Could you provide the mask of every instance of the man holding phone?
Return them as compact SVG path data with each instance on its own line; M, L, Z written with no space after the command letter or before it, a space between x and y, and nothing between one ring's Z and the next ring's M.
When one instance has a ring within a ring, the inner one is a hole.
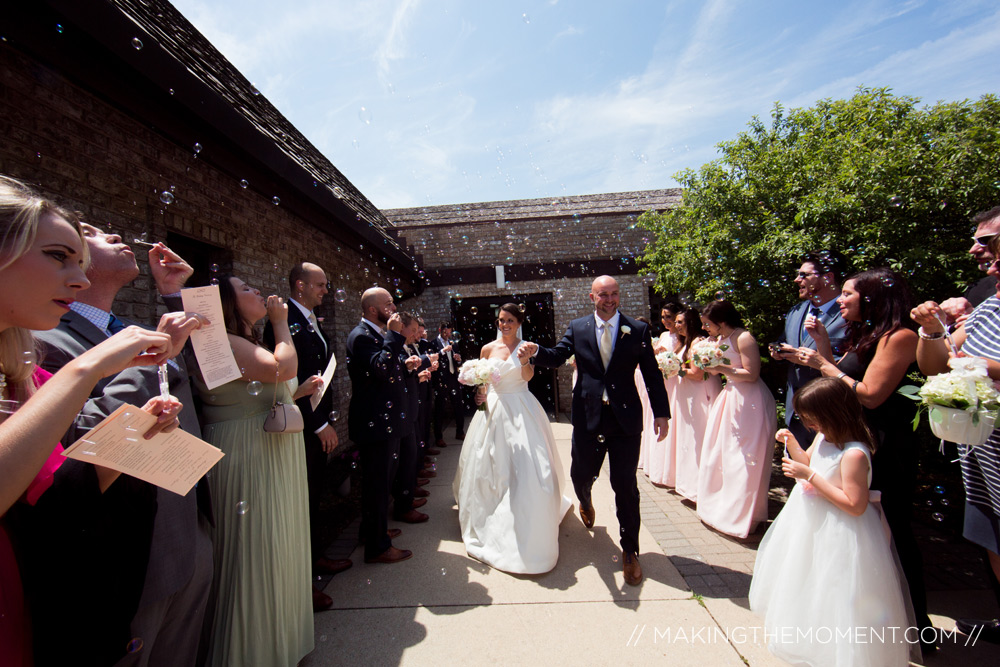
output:
M784 332L779 340L768 345L772 358L785 361L801 347L816 349L816 343L805 327L810 318L817 318L826 328L835 354L839 353L841 344L845 335L846 324L841 315L836 300L840 295L846 267L843 256L833 250L819 250L806 253L794 279L801 302L792 308L786 316ZM816 434L805 427L793 410L793 395L797 389L820 375L817 369L792 363L788 370L785 417L786 424L798 441L806 448Z

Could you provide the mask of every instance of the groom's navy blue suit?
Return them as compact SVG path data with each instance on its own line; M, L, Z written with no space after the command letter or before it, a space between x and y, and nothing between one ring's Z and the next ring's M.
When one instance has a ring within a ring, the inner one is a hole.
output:
M562 340L553 348L539 347L535 359L536 366L559 367L575 354L578 377L573 394L571 419L573 425L571 478L582 507L591 507L591 486L599 473L607 452L610 463L610 480L616 496L617 515L621 528L621 545L624 552L637 554L640 519L636 475L643 424L643 411L635 381L635 368L641 369L654 417L670 417L665 385L654 356L648 325L621 314L611 357L605 370L598 345L595 315L591 314L571 322Z

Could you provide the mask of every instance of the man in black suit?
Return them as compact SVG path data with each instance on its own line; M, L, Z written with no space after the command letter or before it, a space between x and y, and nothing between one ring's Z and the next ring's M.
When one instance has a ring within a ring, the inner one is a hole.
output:
M446 418L446 404L451 406L456 428L456 438L460 441L464 439L465 410L462 387L458 381L458 374L462 361L451 339L453 328L451 322L444 322L439 325L439 336L431 343L439 354L439 370L435 376L434 395L434 428L437 447L446 447L443 437L444 425Z
M300 386L318 385L333 353L332 348L314 312L328 292L327 276L321 267L304 261L294 266L289 275L290 295L288 313L288 322L298 359L297 377ZM323 493L328 456L339 444L336 430L329 421L334 401L333 392L328 390L314 411L311 406L311 395L295 401L303 416L310 522L311 558L314 574L336 574L350 568L352 564L349 559L329 559L324 556L325 546L322 536L319 508ZM313 587L314 610L326 609L332 605L332 598ZM275 342L273 329L268 321L264 331L264 343L273 350Z
M574 354L579 377L573 391L571 418L573 426L571 476L580 505L581 518L588 529L594 526L595 512L591 499L591 488L600 471L606 454L610 462L610 481L615 493L623 554L623 573L627 584L636 585L642 581L642 571L638 560L639 496L636 479L643 419L643 413L634 377L637 365L643 375L654 417L654 427L659 441L666 436L670 416L665 386L653 353L649 325L619 313L619 286L613 277L601 276L593 282L590 297L596 312L571 322L561 341L553 348L541 347L534 343L524 343L517 352L522 364L533 360L537 365L554 368L562 365Z
M418 316L417 321L418 328L417 337L413 347L420 356L426 355L431 361L430 367L421 371L423 375L418 386L419 402L418 435L418 442L421 452L421 461L430 456L436 456L440 454L440 450L432 446L431 438L431 418L433 406L433 373L437 371L439 367L438 360L439 356L431 342L427 340L427 332L425 323L422 317Z
M118 503L140 505L150 503L151 511L142 524L118 527L129 535L148 535L141 563L144 573L138 607L130 624L131 642L121 646L123 657L119 665L167 664L195 665L202 620L206 611L213 568L209 527L213 519L207 484L201 483L184 497L123 475L110 488L122 485L127 492L118 494ZM78 355L107 339L126 325L110 312L117 294L140 274L131 249L115 234L108 234L88 224L82 225L92 260L87 272L91 287L80 292L55 330L35 333L43 346L43 367L54 372ZM69 445L125 402L139 406L160 393L157 367L142 366L128 369L97 384L82 412L82 417L63 440ZM193 272L190 266L161 243L149 250L150 270L158 290L169 307L180 308L179 291ZM187 367L182 356L168 363L169 391L185 405L178 418L182 429L199 437L201 431L194 408ZM190 331L200 325L199 316L176 313L162 317L159 329L171 333L176 351L182 348ZM83 475L92 466L68 460L64 466L79 466ZM55 650L63 643L54 635L47 650ZM71 612L52 601L58 614L64 615ZM57 554L62 559L78 560L78 554ZM73 646L63 646L72 656ZM72 662L87 658L76 656Z
M407 416L400 437L400 451L397 469L393 485L393 515L396 520L408 523L421 523L428 520L428 515L417 509L427 503L426 499L416 497L417 471L422 458L417 438L419 426L419 374L424 368L429 369L431 361L428 357L419 355L411 345L416 340L418 324L415 317L410 313L404 311L399 313L403 328L400 333L406 338L400 357L405 385L405 412Z
M395 473L404 421L413 417L405 414L405 386L400 358L405 338L401 333L402 323L389 292L381 288L371 288L362 293L362 320L349 334L347 342L347 367L353 385L348 421L350 438L359 445L362 467L362 514L361 537L364 542L366 563L396 563L411 557L413 552L393 547L387 526L390 489Z

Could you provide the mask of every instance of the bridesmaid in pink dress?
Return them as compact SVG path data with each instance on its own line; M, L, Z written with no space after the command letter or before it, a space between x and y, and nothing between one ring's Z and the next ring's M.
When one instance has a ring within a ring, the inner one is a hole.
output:
M655 485L673 487L674 481L673 451L668 445L668 438L658 442L653 425L654 416L648 402L643 379L637 368L636 383L643 406L644 414L640 454L640 464L645 473ZM675 318L681 307L674 303L666 303L661 310L661 322L665 330L654 342L654 353L657 354L664 350L672 351L676 347ZM668 397L672 396L677 384L677 377L664 379Z
M721 532L740 538L746 538L759 523L767 520L767 497L771 468L771 455L776 427L775 400L759 377L760 355L756 339L742 327L741 318L731 303L719 300L705 307L701 318L707 332L721 343L730 346L726 353L732 364L715 367L709 372L726 376L726 384L711 409L703 443L698 486L698 514L703 522Z
M686 499L697 502L697 494L702 445L711 407L721 390L721 379L716 375L711 375L706 379L702 371L690 365L690 346L705 335L698 311L690 308L677 316L676 332L679 339L675 352L685 363L686 375L678 381L670 403L672 419L666 440L670 441L667 448L675 454L675 491Z

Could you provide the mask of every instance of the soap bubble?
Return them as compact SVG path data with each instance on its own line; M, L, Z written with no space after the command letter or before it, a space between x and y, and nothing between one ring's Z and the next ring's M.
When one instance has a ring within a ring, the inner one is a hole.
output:
M475 316L476 315L478 314L478 308L474 306L470 308L470 313Z
M363 106L359 110L358 116L361 121L367 125L370 125L372 120L372 114L370 110Z
M165 190L160 193L159 198L161 202L168 205L173 203L175 201L175 197L173 193L169 190Z
M255 396L262 394L263 387L262 382L254 380L248 383L247 387L247 391L250 395Z
M340 418L340 414L338 410L334 410L329 413L328 418L329 422L335 422Z
M220 271L220 267L218 263L214 263L210 265L209 269L211 273L217 273Z
M889 198L889 205L893 207L898 207L902 205L903 201L901 197L897 196L893 196Z
M334 294L334 298L336 302L342 303L346 301L347 295L347 291L339 287Z
M131 44L136 50L140 50L143 48L143 44L141 40L137 37L135 37L131 40Z
M290 334L294 336L295 335L300 331L301 327L301 325L297 323L292 323L289 327Z
M344 193L341 187L336 185L333 189L333 190L334 195L339 199L343 199L344 197Z
M144 643L142 639L138 637L133 638L127 643L126 650L127 653L132 654L136 653L142 650Z
M249 508L249 502L240 500L236 505L236 511L238 515L244 515L248 512Z
M597 441L600 443L604 443L606 439L604 435L602 434L597 436Z
M275 195L272 199L272 203L277 206L278 205L280 205L280 198L276 196Z
M241 179L240 184L241 188L245 189L248 188L249 183L247 179Z

